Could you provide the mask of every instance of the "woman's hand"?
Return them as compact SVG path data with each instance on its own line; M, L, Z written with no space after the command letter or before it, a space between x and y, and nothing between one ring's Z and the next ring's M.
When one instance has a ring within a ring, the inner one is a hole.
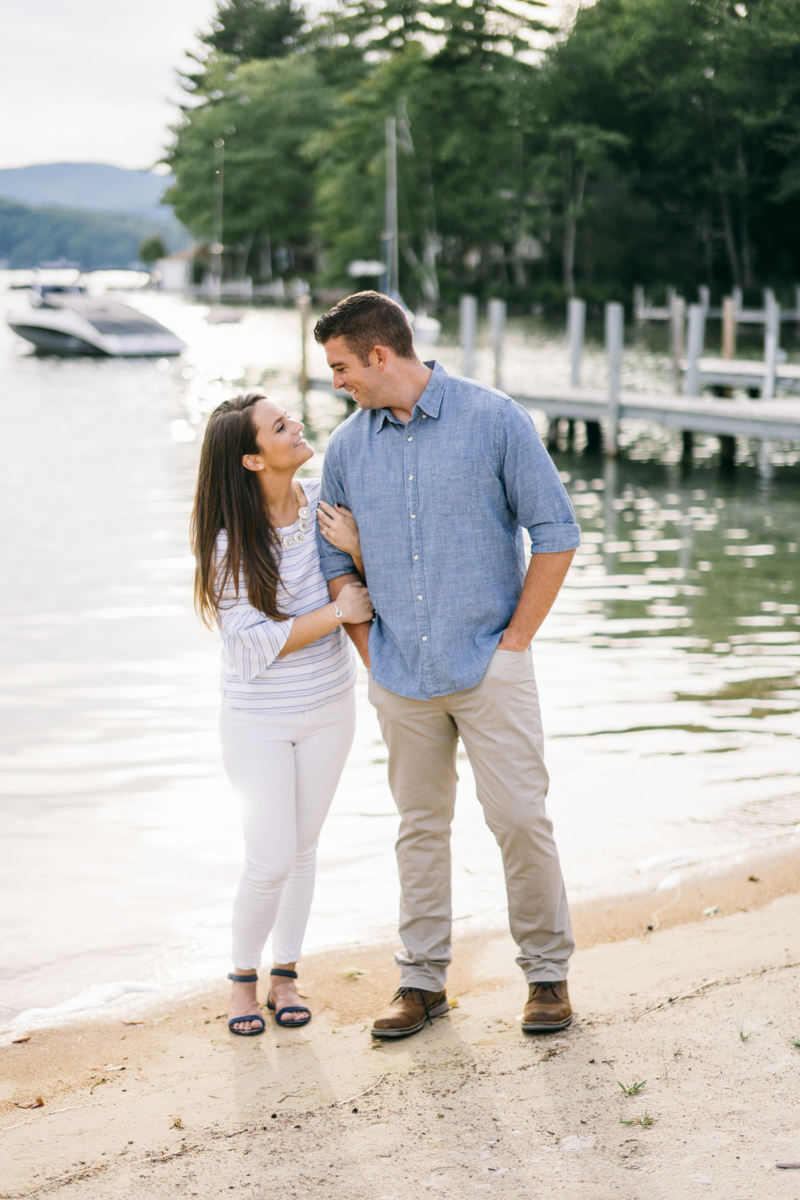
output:
M317 510L317 518L320 532L327 542L351 556L360 574L364 577L364 571L358 529L350 510L341 505L332 506L321 500Z
M345 585L339 593L335 602L343 615L342 621L346 624L359 624L371 621L374 615L374 611L367 588L363 584L354 582Z

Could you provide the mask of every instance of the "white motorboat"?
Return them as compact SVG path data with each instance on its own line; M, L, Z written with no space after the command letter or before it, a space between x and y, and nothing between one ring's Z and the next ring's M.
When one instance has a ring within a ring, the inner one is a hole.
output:
M59 354L88 354L114 356L167 356L180 354L185 344L170 331L150 317L119 301L89 294L78 282L54 283L34 282L29 290L27 307L8 313L6 317L7 323L16 334L30 342L40 351Z

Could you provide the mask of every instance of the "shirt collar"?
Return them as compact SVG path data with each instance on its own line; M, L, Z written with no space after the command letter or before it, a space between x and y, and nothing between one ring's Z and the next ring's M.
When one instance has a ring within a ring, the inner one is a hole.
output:
M415 407L429 417L436 419L439 415L448 373L436 360L425 361L426 366L432 369L432 374L425 389ZM376 410L376 425L375 432L379 432L387 421L394 424L400 424L387 408Z

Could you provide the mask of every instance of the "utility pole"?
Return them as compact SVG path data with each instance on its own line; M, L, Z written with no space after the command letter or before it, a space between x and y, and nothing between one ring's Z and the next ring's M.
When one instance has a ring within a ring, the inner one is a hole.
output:
M212 259L211 299L218 304L221 298L222 264L223 245L222 241L223 223L224 150L225 143L223 138L219 138L214 141L215 155L214 188L213 239L211 249Z
M398 211L397 200L397 141L396 118L392 116L386 118L385 130L386 146L386 176L384 258L386 268L383 278L383 293L395 299L399 297Z

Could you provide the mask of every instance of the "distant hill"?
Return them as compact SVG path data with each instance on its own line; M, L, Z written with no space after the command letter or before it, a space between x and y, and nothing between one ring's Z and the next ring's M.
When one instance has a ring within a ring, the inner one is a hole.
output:
M183 248L190 239L178 222L121 213L110 213L52 205L35 207L0 198L0 262L11 268L32 267L43 261L53 261L62 258L79 263L86 268L112 267L126 267L136 262L139 243L150 234L159 234L171 251Z
M171 218L171 208L159 204L160 198L173 181L172 177L96 163L53 163L14 168L0 169L0 196L29 205L58 205L76 209L85 209L139 216L162 222Z

